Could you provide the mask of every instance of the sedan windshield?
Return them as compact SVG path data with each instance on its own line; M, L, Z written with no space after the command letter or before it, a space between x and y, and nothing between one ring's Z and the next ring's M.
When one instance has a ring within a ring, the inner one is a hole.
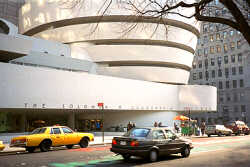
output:
M141 128L139 129L132 129L125 134L123 135L126 137L146 137L148 134L150 130L151 129Z
M45 132L46 128L38 128L34 130L30 133L33 134L41 134Z

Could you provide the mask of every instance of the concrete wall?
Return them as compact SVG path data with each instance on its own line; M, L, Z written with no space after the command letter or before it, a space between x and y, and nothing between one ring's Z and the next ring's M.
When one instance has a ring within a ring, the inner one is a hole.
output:
M205 90L202 86L194 86L170 85L143 81L111 77L98 75L94 75L82 72L82 73L50 69L46 69L37 67L31 67L19 65L1 63L0 66L0 108L31 108L80 109L97 109L97 102L104 102L105 108L119 110L158 110L167 111L165 110L178 111L185 110L185 107L192 107L193 110L204 110L205 107L208 110L216 110L216 88L208 85Z

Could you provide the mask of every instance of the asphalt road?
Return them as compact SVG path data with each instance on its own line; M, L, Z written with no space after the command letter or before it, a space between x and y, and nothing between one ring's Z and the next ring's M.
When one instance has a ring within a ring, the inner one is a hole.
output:
M141 166L145 167L149 166L162 167L209 167L236 167L234 166L243 167L250 167L250 136L233 136L231 137L221 137L201 138L197 138L193 139L194 144L195 148L191 152L190 158L183 158L179 155L175 155L166 157L161 157L159 161L154 163L150 163L146 160L138 158L133 158L128 162L124 162L121 156L117 156L109 151L110 145L104 146L93 147L89 147L84 149L77 148L69 150L65 149L61 150L45 152L40 152L39 150L34 153L23 153L11 155L0 155L0 167L70 167L91 167L95 166L102 167L113 167Z

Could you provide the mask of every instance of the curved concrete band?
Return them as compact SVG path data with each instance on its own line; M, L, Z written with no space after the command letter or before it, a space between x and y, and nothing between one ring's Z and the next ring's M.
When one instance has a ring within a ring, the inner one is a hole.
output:
M195 53L194 49L186 45L179 43L169 41L159 40L141 39L100 39L96 40L89 40L77 41L65 43L66 44L83 43L83 42L90 43L97 45L125 45L129 44L138 45L153 45L158 46L173 47L177 48L182 49L189 52L193 54Z
M181 28L191 32L197 36L198 38L200 34L198 30L194 27L188 24L184 23L183 22L170 19L162 18L158 18L146 16L142 16L124 15L110 15L106 16L95 16L81 17L66 19L61 20L43 24L36 27L32 28L22 34L32 36L38 33L42 32L46 30L58 28L73 25L81 24L85 24L105 22L119 22L140 23L152 23L169 25Z

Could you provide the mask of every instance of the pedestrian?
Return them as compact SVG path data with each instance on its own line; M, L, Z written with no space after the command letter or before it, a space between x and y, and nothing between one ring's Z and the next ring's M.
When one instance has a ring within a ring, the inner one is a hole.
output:
M206 125L204 121L202 121L201 126L201 131L203 137L205 133L205 131Z
M130 120L127 126L127 130L128 132L131 128L132 130L132 122Z
M135 128L136 127L136 123L133 123L132 126L132 128Z
M174 122L174 128L177 134L178 132L179 134L179 129L178 125Z
M157 127L158 125L158 124L155 120L154 127Z

